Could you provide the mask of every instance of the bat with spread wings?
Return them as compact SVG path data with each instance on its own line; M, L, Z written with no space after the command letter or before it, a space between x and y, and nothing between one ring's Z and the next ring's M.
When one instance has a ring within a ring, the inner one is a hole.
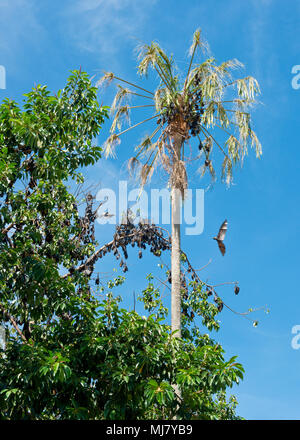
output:
M217 241L220 251L224 257L226 249L224 244L223 241L225 237L228 223L226 219L221 226L219 230L218 235L215 237L212 238Z
M109 218L115 216L114 214L111 214L107 211L106 211L100 216L103 217Z

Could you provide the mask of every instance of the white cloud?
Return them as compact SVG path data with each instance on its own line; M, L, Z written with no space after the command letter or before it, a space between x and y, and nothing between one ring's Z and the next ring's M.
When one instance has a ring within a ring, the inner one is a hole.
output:
M80 49L98 53L105 57L111 57L116 55L125 41L133 40L139 37L151 10L157 0L145 0L141 2L138 0L87 0L83 1L77 0L71 7L67 9L68 19L67 29L71 37Z
M279 62L278 53L272 48L272 33L273 31L271 17L271 12L274 5L272 0L252 0L253 15L251 16L250 27L252 46L252 58L256 74L261 77L265 76L265 72L273 72L266 79L271 87L273 80L273 78L276 74L275 70L279 68Z

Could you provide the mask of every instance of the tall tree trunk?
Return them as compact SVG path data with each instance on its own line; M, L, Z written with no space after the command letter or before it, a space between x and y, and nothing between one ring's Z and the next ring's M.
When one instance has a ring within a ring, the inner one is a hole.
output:
M175 337L181 337L181 274L180 251L181 247L180 242L180 222L181 200L181 192L176 186L173 180L171 191L171 209L172 215L171 219L172 223L172 236L171 259L171 326L172 332L176 330ZM174 152L177 157L177 160L180 160L181 147L182 143L182 136L177 136L173 138L174 144Z
M181 267L180 252L181 246L180 233L181 227L180 223L181 203L181 192L176 185L176 178L172 179L171 196L171 206L172 236L171 259L171 328L172 332L176 331L173 337L181 338ZM181 156L182 137L180 136L173 137L174 157L173 166L176 161L180 160ZM181 393L178 384L173 384L173 389L176 396L180 399L181 397ZM179 410L180 405L177 405L176 412ZM176 414L172 419L177 420Z
M175 335L177 337L181 337L181 295L180 290L181 286L180 277L180 196L181 198L180 192L177 188L173 187L171 190L172 223L172 237L171 260L171 276L172 280L171 289L171 323L172 331L178 330Z

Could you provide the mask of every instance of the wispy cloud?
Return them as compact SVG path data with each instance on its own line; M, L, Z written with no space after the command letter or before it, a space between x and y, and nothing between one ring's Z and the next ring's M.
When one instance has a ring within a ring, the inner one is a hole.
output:
M261 44L265 40L267 25L266 18L267 12L267 8L271 5L272 0L262 0L258 1L256 0L252 0L253 14L251 18L250 24L250 28L252 44L252 57L256 72L261 71L261 61L264 56L265 48L265 44Z
M257 75L264 78L268 86L272 86L274 82L274 78L279 75L280 61L278 51L274 50L273 40L274 38L274 24L272 20L275 5L273 0L252 0L252 14L250 20L250 35L252 46L251 52L254 69ZM266 75L266 72L272 72L272 75Z
M138 0L84 0L86 1L77 0L71 7L67 9L68 19L67 28L70 36L80 49L98 53L105 57L115 56L121 49L124 42L140 37L144 26L151 11L157 0L144 0L142 3Z

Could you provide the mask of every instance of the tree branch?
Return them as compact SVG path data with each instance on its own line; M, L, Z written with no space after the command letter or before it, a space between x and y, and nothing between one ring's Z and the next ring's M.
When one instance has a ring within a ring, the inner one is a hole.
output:
M19 335L26 344L28 342L26 338L18 326L16 322L12 316L10 315L8 311L6 311L4 307L0 304L0 309L4 315L6 315L13 326Z

